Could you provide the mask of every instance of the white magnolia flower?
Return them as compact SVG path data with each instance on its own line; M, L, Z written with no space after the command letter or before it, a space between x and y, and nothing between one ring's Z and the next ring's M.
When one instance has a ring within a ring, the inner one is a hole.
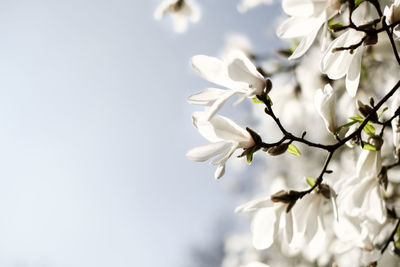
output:
M336 132L337 128L337 126L335 116L335 108L336 98L335 93L333 89L330 84L326 84L323 90L319 89L316 91L314 100L315 106L318 112L323 119L326 127L329 132L334 133Z
M161 20L168 12L170 15L174 26L174 30L178 33L182 33L186 31L188 24L188 19L192 22L197 22L200 18L200 11L198 7L190 0L165 0L157 7L154 13L154 18L157 20Z
M390 7L386 6L384 10L384 15L386 19L386 24L388 24L389 25L400 21L400 0L396 0ZM400 25L398 25L394 27L393 32L396 36L400 38Z
M241 0L237 7L237 10L242 13L247 12L248 10L253 8L259 5L263 4L268 5L273 3L273 0Z
M215 116L209 120L205 119L206 114L203 112L195 112L193 115L193 123L201 135L212 143L210 144L196 147L188 151L186 155L190 160L202 162L218 155L210 164L218 165L215 175L216 179L220 178L225 172L225 163L235 151L236 149L243 148L248 148L254 146L254 141L250 134L232 121L222 116Z
M326 23L326 21L338 13L341 5L340 1L336 0L306 0L302 1L294 0L283 0L282 5L283 9L290 17L281 24L277 30L277 35L281 38L288 39L297 38L301 38L300 42L293 54L288 59L295 59L301 57L310 48L316 37L322 25Z
M256 249L266 249L270 247L279 234L283 234L285 240L288 244L291 243L293 236L293 221L292 212L286 212L288 204L277 202L272 202L272 200L268 198L263 198L259 199L256 199L238 207L234 212L250 212L254 211L256 212L252 220L251 229L253 236L253 244Z
M360 79L361 67L361 61L364 50L364 47L360 46L351 52L349 49L334 52L334 48L347 47L359 43L364 36L365 33L351 29L350 29L335 39L330 45L322 58L321 67L322 72L326 74L331 79L336 80L346 76L346 88L348 93L353 97L356 95Z
M386 210L378 178L382 166L381 151L375 151L363 150L357 162L356 169L356 176L353 178L348 180L346 184L344 184L342 192L340 192L338 200L339 204L339 209L342 209L345 214L350 217L355 217L360 219L365 218L376 222L382 225L386 220Z
M246 35L240 33L236 33L232 32L224 36L224 46L222 50L221 57L224 58L228 58L228 56L232 51L237 50L241 50L247 57L251 57L253 52L253 47L250 40L249 39Z
M312 240L319 230L324 231L324 221L323 210L322 205L328 200L321 194L311 193L298 200L293 208L293 213L295 228L295 232L291 246L294 248L299 248L307 244Z
M274 202L269 198L264 198L256 199L238 207L235 212L255 212L251 225L251 229L253 236L253 244L256 249L268 249L278 237L292 249L296 250L312 240L319 230L324 232L323 216L322 205L326 199L323 195L311 193L298 200L293 208L287 213L288 204L280 202Z
M222 61L216 58L203 55L194 56L191 60L191 64L194 70L203 78L218 85L231 89L232 90L225 90L214 88L208 88L201 92L193 95L188 98L188 102L192 104L203 105L207 107L207 119L211 119L214 115L231 96L236 95L240 95L241 97L236 103L243 101L247 97L253 97L261 94L266 86L266 82L263 76L259 73L254 65L246 56L242 51L236 50L230 52L226 59Z
M370 263L379 260L382 255L377 248L377 245L385 241L381 239L381 236L387 239L387 232L384 225L380 225L375 222L372 222L368 220L358 220L358 218L351 218L343 216L341 220L333 225L333 229L337 237L332 247L332 251L335 255L335 257L338 262L339 266L359 266L362 262L362 266L366 266Z

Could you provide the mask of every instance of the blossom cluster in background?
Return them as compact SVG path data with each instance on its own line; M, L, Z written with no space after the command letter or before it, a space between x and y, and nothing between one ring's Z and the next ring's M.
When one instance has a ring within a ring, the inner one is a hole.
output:
M241 205L235 211L249 215L251 221L250 232L232 234L225 242L225 256L222 262L222 267L313 266L400 266L400 91L400 41L400 0L318 0L282 0L282 9L287 16L276 29L276 35L287 42L277 55L269 58L253 50L251 43L244 35L229 36L224 52L218 57L195 55L190 62L194 72L210 83L209 87L188 97L188 102L200 108L192 115L193 125L208 142L188 150L187 158L201 162L211 160L211 164L216 166L214 177L219 180L228 171L226 166L241 161L254 162L249 169L265 163L266 167L253 172L256 190L240 194ZM181 33L187 30L188 21L196 22L200 17L199 8L195 2L187 0L167 0L156 9L155 16L158 20L168 14L172 18L175 31ZM250 101L252 107L246 115L249 121L257 121L256 125L239 125L230 119L220 115L222 106L233 101L233 108L244 101ZM238 3L237 10L242 13L273 1L243 0Z

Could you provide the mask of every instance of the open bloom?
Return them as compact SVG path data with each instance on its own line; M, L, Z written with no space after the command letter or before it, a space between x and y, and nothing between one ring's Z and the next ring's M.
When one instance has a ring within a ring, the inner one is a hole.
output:
M195 112L193 115L193 123L203 137L213 143L196 147L188 151L186 155L190 160L203 162L218 155L210 164L218 165L215 175L216 179L220 178L225 172L225 163L235 151L237 148L248 148L254 146L254 141L250 134L232 121L222 116L215 116L209 120L205 119L206 114L203 112Z
M339 193L339 197L338 199L339 205L347 216L362 219L367 219L383 225L386 220L386 210L378 178L382 166L381 151L375 151L363 150L357 163L356 170L356 176L345 183L343 191Z
M294 248L298 248L303 246L304 244L308 244L314 237L317 234L318 230L324 231L324 223L323 210L322 206L327 200L322 194L316 193L310 193L305 196L297 201L293 209L293 215L295 227L295 232L291 246Z
M330 133L335 133L337 129L337 126L335 116L335 106L336 100L335 93L332 88L330 84L326 84L323 90L319 89L316 91L314 100L315 106L318 112L323 119L326 127L328 131L332 132Z
M188 20L195 22L199 21L200 16L200 12L198 7L190 0L165 0L159 5L155 11L154 16L155 20L160 20L168 13L170 14L173 22L174 30L178 33L182 33L186 31L188 24Z
M386 19L386 24L388 24L389 25L400 21L400 0L396 0L390 7L386 6L384 10L384 15ZM400 24L396 26L395 26L393 30L393 32L396 36L400 38Z
M253 8L259 5L264 4L268 5L273 3L273 0L241 0L237 7L238 11L242 13L247 12L248 10Z
M322 72L326 74L331 80L336 80L346 76L346 89L350 96L354 97L357 91L360 79L361 67L361 61L364 50L363 46L359 46L353 50L347 49L339 51L334 51L335 48L346 47L359 43L366 33L350 29L335 39L330 45L322 58L321 67Z
M279 202L274 202L268 198L262 198L260 199L256 199L238 207L235 211L238 212L249 212L254 211L256 212L252 220L251 229L253 236L253 244L256 249L265 249L269 248L280 233L283 234L287 243L291 242L293 235L293 221L292 212L286 212L287 204Z
M231 89L232 90L225 90L214 88L208 88L201 92L193 95L188 98L189 103L199 105L203 105L207 107L207 112L206 119L211 119L214 115L231 96L236 95L240 95L241 97L237 103L243 100L247 97L253 97L261 94L266 86L266 82L263 76L259 73L254 65L241 50L232 50L227 56L226 60L220 60L216 58L203 55L194 56L191 60L191 64L194 70L203 78L218 85Z
M313 193L305 195L302 199L298 199L294 207L287 213L288 203L278 202L274 202L269 198L264 198L253 200L237 208L235 212L255 212L251 225L251 229L253 236L253 244L256 249L268 249L278 237L293 249L297 249L308 243L312 240L319 230L323 231L323 212L322 206L326 198L320 194Z
M284 12L290 16L290 17L281 24L277 30L277 35L281 38L287 39L296 38L301 38L300 42L293 54L288 59L295 59L300 57L311 47L322 25L339 11L341 4L339 0L306 0L302 1L294 0L283 0L282 5Z

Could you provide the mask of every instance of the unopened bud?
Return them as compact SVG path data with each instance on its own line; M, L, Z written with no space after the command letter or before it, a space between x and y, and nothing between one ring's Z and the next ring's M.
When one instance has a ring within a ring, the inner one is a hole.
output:
M369 143L375 147L376 147L377 150L380 150L383 144L383 139L379 136L372 136L368 138L368 143Z
M362 115L366 118L367 117L371 114L372 114L370 119L372 122L376 122L378 121L378 117L376 113L371 106L363 104L359 99L357 102L358 111L359 110Z
M331 197L331 192L330 187L326 184L322 184L319 186L319 190L318 192L322 194L325 198L330 199Z
M288 191L282 190L272 195L271 198L272 201L275 202L291 203L296 201L301 195L301 193L297 191L291 190Z
M258 134L254 131L248 127L246 127L247 132L249 132L249 133L253 139L255 143L255 144L259 144L262 143L262 140L259 134Z
M272 87L272 83L270 79L266 78L268 79L265 79L266 85L265 90L265 94L267 94L271 91Z
M268 153L273 156L277 156L284 153L288 149L289 143L284 143L277 146L273 147L272 147L268 149Z
M364 41L364 45L375 45L378 41L378 35L376 34L368 34L365 39Z

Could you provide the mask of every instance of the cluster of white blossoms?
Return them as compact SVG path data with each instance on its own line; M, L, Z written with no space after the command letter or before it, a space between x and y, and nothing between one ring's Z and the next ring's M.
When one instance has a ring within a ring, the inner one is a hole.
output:
M191 58L191 66L198 75L217 87L210 87L188 97L188 102L202 108L192 114L193 125L209 143L193 148L187 152L187 157L194 161L211 161L217 168L213 177L218 178L224 176L227 162L233 162L235 156L250 163L257 156L257 162L251 166L255 171L250 174L256 177L252 191L239 194L244 203L235 212L249 214L251 219L250 231L233 235L226 240L223 267L312 266L352 267L357 266L400 266L400 39L400 0L282 0L282 9L287 16L276 30L278 37L293 41L292 48L279 51L287 57L272 56L268 59L254 51L250 42L243 36L231 35L227 49L220 58L198 55ZM248 99L251 107L245 117L251 119L252 128L241 126L219 114L222 108L232 97L234 106ZM176 14L182 9L195 10L188 0L168 1L156 12ZM273 1L243 1L238 4L238 11L243 12L260 4L269 4ZM191 18L193 12L186 11L179 14ZM267 167L258 169L265 157Z

